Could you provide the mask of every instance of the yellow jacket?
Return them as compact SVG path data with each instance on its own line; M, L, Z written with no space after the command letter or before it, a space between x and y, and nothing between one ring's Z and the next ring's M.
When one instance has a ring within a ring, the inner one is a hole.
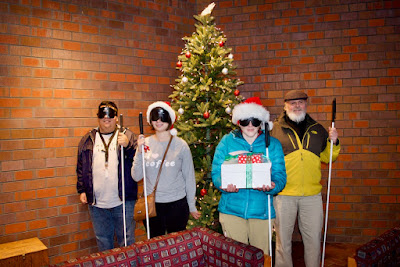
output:
M306 117L306 130L302 140L301 140L296 132L285 122L285 112L283 112L278 119L274 122L274 126L270 134L279 140L282 145L285 157L285 163L287 175L287 182L285 187L278 195L299 196L306 196L315 195L321 192L322 187L321 182L321 162L329 163L330 149L330 144L329 135L325 128L314 120L307 114ZM332 162L336 160L340 151L340 144L333 144Z

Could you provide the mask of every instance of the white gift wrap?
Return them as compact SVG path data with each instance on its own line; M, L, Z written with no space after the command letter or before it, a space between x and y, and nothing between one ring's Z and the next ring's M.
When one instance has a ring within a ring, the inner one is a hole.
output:
M271 186L271 162L269 161L262 163L256 163L244 164L232 163L232 160L226 161L221 165L221 180L222 184L221 186L223 189L227 187L228 184L232 184L236 186L236 188L259 188L265 185Z

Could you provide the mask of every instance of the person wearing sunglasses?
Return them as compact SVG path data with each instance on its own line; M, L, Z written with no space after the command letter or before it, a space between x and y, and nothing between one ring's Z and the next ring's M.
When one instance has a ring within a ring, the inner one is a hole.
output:
M333 151L332 156L333 161L337 160L340 150L337 129L329 127L329 132L307 113L307 103L308 95L300 90L291 90L285 95L283 111L275 121L271 135L279 139L284 150L287 172L287 183L284 189L276 197L275 202L277 215L275 226L277 236L276 249L275 267L293 267L292 252L292 236L297 219L304 246L304 259L306 267L315 267L320 266L321 254L321 232L323 225L323 206L321 192L322 188L321 181L321 162L329 163L331 142Z
M119 246L125 246L123 214L122 191L121 156L121 145L124 150L124 168L125 202L126 234L127 245L135 243L135 222L133 218L134 203L137 198L137 183L131 178L131 170L133 158L136 150L136 138L132 131L126 128L120 129L118 122L118 109L115 103L110 101L102 101L98 107L97 118L98 116L98 127L91 130L82 138L78 146L77 173L77 189L82 204L87 204L91 218L99 252L114 248L114 235L116 235Z
M175 112L168 102L157 101L148 106L147 113L147 122L156 133L146 138L140 134L138 141L138 152L135 156L134 163L132 169L132 176L135 181L139 181L143 179L143 157L145 161L146 189L148 195L153 192L158 177L159 177L155 193L156 210L157 216L149 219L150 237L154 237L177 231L185 230L190 214L197 220L200 216L195 205L195 198L196 186L194 168L191 151L187 143L182 139L176 136L178 132L173 127L176 117ZM143 156L141 146L144 146L144 154ZM162 164L161 172L159 172Z
M264 254L268 254L269 248L269 220L274 220L275 216L275 211L273 205L272 196L275 195L284 188L286 181L286 174L283 151L281 145L277 139L271 137L268 149L269 158L272 164L271 169L271 186L265 185L261 188L237 188L235 184L228 184L226 188L221 188L221 166L227 156L234 154L246 152L260 153L266 155L265 123L271 129L272 123L269 119L269 113L261 104L259 97L253 97L235 106L232 112L232 123L239 126L239 129L233 130L222 138L217 147L214 156L212 166L212 179L214 184L221 192L221 197L218 208L219 212L219 218L223 231L224 235L238 241L255 246L263 250ZM268 195L270 195L270 205L268 208ZM271 212L271 218L269 218L268 213L269 208ZM246 174L243 175L245 180Z

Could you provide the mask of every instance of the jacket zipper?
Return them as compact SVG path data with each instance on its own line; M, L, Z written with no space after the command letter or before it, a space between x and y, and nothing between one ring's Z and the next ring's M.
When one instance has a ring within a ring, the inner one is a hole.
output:
M96 198L94 190L93 175L93 161L92 164L92 168L91 166L92 172L92 190L93 200L92 205L93 207L96 203ZM93 151L95 144L95 142L92 136L93 135L89 135L89 136L91 140L93 145L92 154L92 162L93 160ZM97 131L94 131L94 135L96 135Z

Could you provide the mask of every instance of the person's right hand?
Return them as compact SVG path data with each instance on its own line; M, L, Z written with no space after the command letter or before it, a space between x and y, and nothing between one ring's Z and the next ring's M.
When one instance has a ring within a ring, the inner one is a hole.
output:
M238 192L239 190L240 189L236 188L236 185L230 184L228 184L226 189L222 189L225 191L228 192Z
M87 204L87 198L86 193L81 193L80 196L80 200L82 204Z
M139 134L139 137L137 141L137 144L140 149L144 144L145 142L145 136L141 134L140 136Z

